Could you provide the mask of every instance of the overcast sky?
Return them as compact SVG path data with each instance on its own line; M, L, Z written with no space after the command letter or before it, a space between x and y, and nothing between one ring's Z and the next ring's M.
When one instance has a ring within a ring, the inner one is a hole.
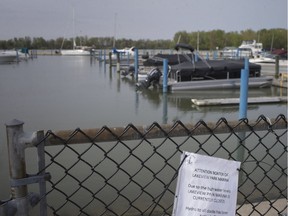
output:
M287 0L100 0L0 0L0 39L4 40L16 37L42 37L45 39L55 39L59 37L73 37L73 26L76 27L74 31L76 36L100 37L111 37L131 39L173 39L175 33L179 31L195 32L196 31L208 31L218 29L224 30L225 32L246 30L251 29L256 31L264 28L268 29L275 28L287 28ZM73 8L75 12L74 26L73 23Z

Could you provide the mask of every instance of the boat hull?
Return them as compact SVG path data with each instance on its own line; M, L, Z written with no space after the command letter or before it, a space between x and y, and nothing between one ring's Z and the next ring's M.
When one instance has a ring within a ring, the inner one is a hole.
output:
M61 50L60 53L61 55L76 56L90 56L90 51L79 49L80 50L76 49L74 50Z
M15 54L11 52L1 52L0 55L0 64L15 62L17 59L16 51Z

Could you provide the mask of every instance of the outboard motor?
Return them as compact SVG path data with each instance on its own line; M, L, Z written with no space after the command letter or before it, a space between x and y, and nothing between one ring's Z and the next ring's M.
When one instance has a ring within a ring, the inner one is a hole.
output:
M159 83L160 78L162 75L162 74L159 68L156 67L149 71L148 75L147 73L147 77L146 79L141 81L136 84L136 86L138 89L149 88L152 83Z

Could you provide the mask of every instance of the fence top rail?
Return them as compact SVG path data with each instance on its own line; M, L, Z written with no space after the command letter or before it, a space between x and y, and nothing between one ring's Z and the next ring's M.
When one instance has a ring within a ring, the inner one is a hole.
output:
M118 127L108 128L106 125L101 128L68 130L61 130L53 132L51 131L47 131L48 138L44 141L46 146L63 144L63 141L68 144L78 144L94 142L107 142L121 140L121 141L130 140L149 139L169 137L193 136L214 134L229 133L235 133L251 131L265 131L270 130L270 131L282 129L287 129L287 120L285 116L281 114L275 119L270 119L264 116L261 116L253 123L248 122L248 119L242 119L238 121L228 121L224 118L221 118L217 123L205 123L204 121L200 121L195 124L184 124L180 121L178 121L173 124L165 124L161 125L157 123L154 123L149 126L135 126L131 123L125 127Z

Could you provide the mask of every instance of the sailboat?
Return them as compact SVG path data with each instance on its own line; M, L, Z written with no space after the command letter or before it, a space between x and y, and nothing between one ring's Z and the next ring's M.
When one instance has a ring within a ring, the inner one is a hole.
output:
M133 46L129 48L125 47L124 49L117 49L116 46L116 29L117 23L116 25L117 17L117 13L115 13L114 16L114 32L113 43L112 54L111 58L115 60L116 58L117 60L117 54L119 53L122 59L124 58L128 59L126 58L133 58L134 56L135 47Z
M71 49L66 49L64 50L62 49L64 42L65 39L63 40L61 48L59 51L59 54L63 55L76 56L85 56L90 55L90 47L84 46L78 46L76 45L75 36L74 37L75 33L74 28L75 24L75 20L74 9L73 10L73 48Z
M67 50L65 50L61 49L60 52L61 55L80 56L83 56L90 55L90 52L89 47L81 46L77 46L74 37L73 39L73 49Z

